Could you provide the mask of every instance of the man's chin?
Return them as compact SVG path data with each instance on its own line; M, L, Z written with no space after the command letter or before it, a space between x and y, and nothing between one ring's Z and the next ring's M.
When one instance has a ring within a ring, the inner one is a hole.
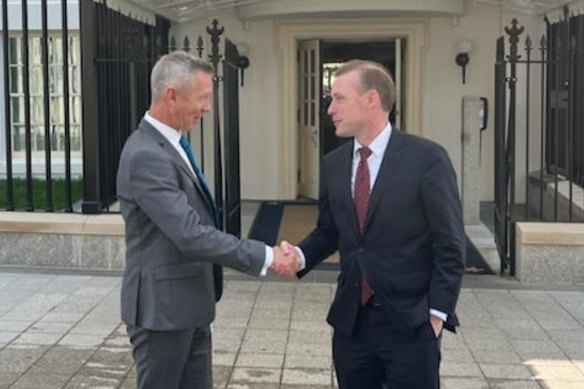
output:
M337 137L344 138L348 138L353 136L350 132L350 131L343 129L336 129L335 134Z

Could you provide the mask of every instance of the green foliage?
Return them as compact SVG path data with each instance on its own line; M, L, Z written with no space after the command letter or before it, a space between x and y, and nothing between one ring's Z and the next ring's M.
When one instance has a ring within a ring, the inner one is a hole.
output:
M53 179L52 184L53 210L57 212L63 210L66 205L66 181L63 179ZM16 178L13 181L14 205L16 211L23 211L26 209L27 187L27 183L26 179ZM33 206L35 211L45 212L46 188L46 181L39 179L32 179L33 197ZM82 199L83 187L83 181L80 179L71 180L72 204ZM7 194L6 179L0 179L0 210L6 209L7 199Z

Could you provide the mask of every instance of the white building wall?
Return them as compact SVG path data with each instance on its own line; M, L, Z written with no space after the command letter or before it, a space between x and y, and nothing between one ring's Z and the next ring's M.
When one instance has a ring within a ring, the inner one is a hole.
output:
M488 126L482 137L481 176L481 200L494 200L494 69L496 49L496 40L515 16L526 29L522 37L529 33L536 44L546 29L542 18L523 15L515 15L504 12L498 7L479 5L473 5L469 3L466 8L465 15L459 18L437 17L430 18L430 43L427 54L425 81L424 135L447 148L458 174L461 168L461 144L462 96L467 95L475 95L487 97L489 104L489 115ZM472 44L469 63L466 69L466 84L462 84L462 69L454 63L457 43L463 39L469 39ZM525 125L524 83L522 89L518 89L518 106L517 110L518 126ZM538 123L539 112L531 106L532 128ZM517 155L518 161L525 161L525 149L520 147ZM517 140L519 145L525 145L525 138L520 136ZM533 68L532 78L538 80L537 74ZM507 37L505 44L508 52L509 44ZM522 190L524 184L518 184L518 189ZM523 39L519 45L523 49ZM517 193L522 197L524 192Z
M505 12L499 7L467 3L464 16L458 17L434 16L428 18L428 32L424 74L419 75L422 79L422 123L421 134L443 145L449 153L458 174L461 170L461 157L462 97L467 94L487 97L489 101L489 122L482 141L482 200L492 200L494 195L494 70L496 39L515 16L526 29L538 41L545 28L542 18L523 15L513 15ZM248 199L279 199L279 160L277 151L280 137L278 125L278 107L279 95L293 91L280 91L277 80L278 66L274 38L274 20L241 22L234 13L216 16L226 31L225 35L235 42L247 42L250 48L248 55L251 64L245 74L245 86L240 89L241 165L242 173L242 197ZM200 21L174 25L173 30L180 39L187 33L193 45L200 33L207 40L205 28L212 20ZM457 44L462 39L470 40L472 44L469 64L466 71L466 84L462 85L462 69L454 63ZM519 118L524 118L524 110L520 103L518 113ZM205 138L211 141L208 123ZM212 155L207 153L208 167L212 162ZM532 105L533 124L537 118ZM524 158L525 152L519 151L518 158ZM517 97L521 97L524 91L520 90Z
M279 166L278 149L280 141L278 126L278 104L279 94L277 78L277 60L274 41L274 23L270 21L254 21L246 24L240 21L232 14L218 15L219 24L225 28L225 33L221 36L222 42L225 36L235 43L242 42L248 43L250 64L244 75L244 86L239 89L240 113L240 139L241 191L243 199L279 199ZM194 53L197 39L199 35L203 36L205 49L210 49L211 43L205 29L213 20L174 24L171 31L177 39L177 46L182 47L184 35L188 36ZM213 154L212 113L205 116L205 174L213 184ZM197 151L199 134L195 132L191 138ZM210 53L206 51L204 56ZM223 118L221 112L221 123Z

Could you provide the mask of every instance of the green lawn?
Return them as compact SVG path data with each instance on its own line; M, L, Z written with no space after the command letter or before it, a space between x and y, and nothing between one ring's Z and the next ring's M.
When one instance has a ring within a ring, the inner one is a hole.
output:
M52 184L53 210L60 211L64 209L66 201L65 188L65 179L53 179ZM46 181L38 179L33 179L33 205L35 211L45 211ZM14 205L16 210L25 210L26 206L26 179L13 179ZM81 179L71 180L72 194L72 203L82 199L83 183ZM6 209L7 197L6 179L0 179L0 210Z

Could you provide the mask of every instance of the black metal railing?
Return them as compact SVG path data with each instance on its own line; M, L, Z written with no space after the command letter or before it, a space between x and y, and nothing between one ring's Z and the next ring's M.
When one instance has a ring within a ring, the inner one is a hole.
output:
M535 48L531 38L522 36L524 30L515 18L505 30L509 40L509 52L505 54L505 36L497 40L495 72L495 238L501 260L501 272L509 271L511 275L515 275L515 222L520 221L532 221L571 222L584 220L584 199L584 180L584 114L581 108L584 103L584 16L569 15L566 8L564 19L554 24L547 23L547 34L538 40Z
M239 54L236 47L230 40L225 39L225 57L223 64L224 90L223 88L224 110L225 142L225 231L240 237L241 233L241 205L240 182L240 158L239 135L239 98L238 96Z
M113 212L110 206L117 199L115 182L119 157L123 144L150 104L150 72L155 61L162 55L176 48L174 37L169 39L169 21L158 16L153 25L108 8L105 1L79 0L80 29L69 30L67 0L62 0L58 7L52 2L41 0L41 33L29 37L28 14L29 4L22 0L20 9L22 29L10 31L9 1L1 0L3 28L4 134L6 142L6 170L0 179L0 194L6 210L79 211L86 213ZM213 90L213 132L215 197L226 231L240 235L240 202L238 72L241 61L236 47L228 40L224 41L225 58L219 54L220 42L224 30L215 19L207 29L211 42L208 57L214 67ZM198 155L205 170L205 124L202 118L199 130L200 142ZM60 31L48 30L48 15L55 17L57 10L61 15L62 27ZM55 206L53 194L58 184L64 188L64 205ZM196 48L199 57L203 57L203 38L199 37ZM181 50L190 51L190 41L185 37ZM223 117L220 116L220 93L223 93ZM62 161L62 171L57 172L51 167ZM77 160L77 172L72 169L73 155ZM224 141L222 140L221 119L224 119ZM33 165L33 161L44 160L41 167ZM19 162L20 170L14 171L15 161ZM84 191L73 194L82 185ZM39 189L43 192L39 207ZM40 46L40 58L35 54Z
M123 144L148 107L150 98L149 76L152 66L159 56L168 52L168 32L170 25L166 19L157 16L155 25L151 25L120 13L107 7L106 3L98 3L92 0L80 0L82 55L83 123L84 175L84 197L82 207L83 213L96 213L110 210L109 206L116 200L116 187L115 182L119 157Z
M42 210L50 212L55 209L54 192L62 193L56 209L71 213L73 208L71 158L71 112L80 102L76 81L75 60L79 47L78 34L69 32L67 0L63 0L59 3L40 0L40 24L36 17L30 18L29 10L37 5L24 0L19 3L2 0L0 4L2 15L2 47L3 103L2 108L4 117L2 133L5 141L5 153L4 168L0 178L2 190L0 202L5 210ZM61 18L61 30L49 28L49 20L57 19ZM74 134L79 134L80 126L75 124ZM74 154L81 154L80 147L75 147ZM57 171L53 170L54 165L63 166ZM19 16L21 20L14 20L13 16ZM62 176L65 180L54 180Z

